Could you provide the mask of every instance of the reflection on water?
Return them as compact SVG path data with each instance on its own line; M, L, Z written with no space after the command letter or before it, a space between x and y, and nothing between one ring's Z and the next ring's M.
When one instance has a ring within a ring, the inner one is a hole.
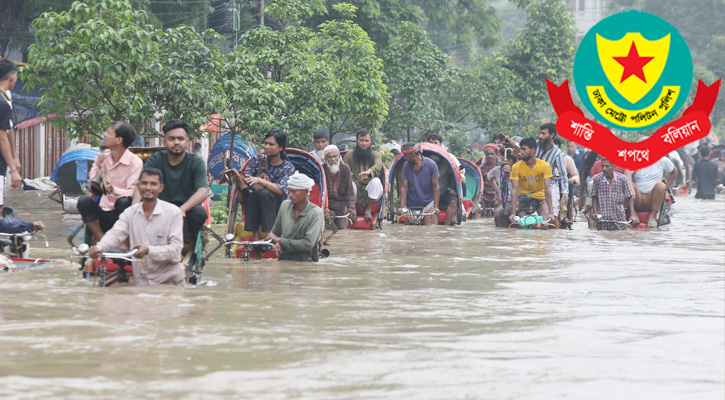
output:
M0 275L0 398L153 398L176 399L259 398L263 399L458 398L605 398L712 399L725 397L725 198L710 203L680 196L673 224L655 232L591 232L578 222L573 231L526 231L494 229L488 221L472 221L459 227L410 227L386 225L382 231L342 231L331 239L331 257L315 264L269 261L242 262L214 256L208 265L204 277L219 283L214 287L93 288L73 266ZM68 257L66 237L80 221L78 216L62 215L60 206L34 193L13 192L9 201L24 219L42 219L48 227L50 249L35 243L33 257Z

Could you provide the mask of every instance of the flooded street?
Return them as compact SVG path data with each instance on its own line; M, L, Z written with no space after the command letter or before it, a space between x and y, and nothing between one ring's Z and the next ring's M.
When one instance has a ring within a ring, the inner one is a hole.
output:
M315 264L271 261L242 262L214 255L203 275L218 284L212 287L95 288L80 277L77 264L42 270L0 274L0 399L52 398L57 399L298 399L722 399L725 395L725 195L712 202L694 200L693 195L678 197L672 224L655 231L590 232L581 221L570 231L524 231L495 229L491 220L474 220L457 227L412 227L385 225L383 231L343 231L331 239L331 257ZM78 215L63 215L60 205L47 199L47 193L12 191L8 200L22 219L43 220L48 227L49 250L36 240L31 257L69 258L70 251L65 238L81 220Z

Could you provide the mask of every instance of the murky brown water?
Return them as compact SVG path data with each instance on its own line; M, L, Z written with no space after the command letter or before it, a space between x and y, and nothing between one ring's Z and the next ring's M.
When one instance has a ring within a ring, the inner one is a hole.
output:
M170 399L292 399L553 399L722 399L725 395L725 196L711 203L678 196L674 223L656 232L591 232L578 222L574 231L541 232L494 229L489 220L469 222L457 228L385 226L383 231L345 231L333 238L331 257L316 264L241 261L214 257L204 275L219 284L213 287L93 288L72 266L0 275L0 397L11 399L48 398L83 399L149 398ZM33 257L67 257L66 238L80 218L61 214L60 206L34 193L12 192L9 200L26 220L40 218L48 224L52 249L34 248Z

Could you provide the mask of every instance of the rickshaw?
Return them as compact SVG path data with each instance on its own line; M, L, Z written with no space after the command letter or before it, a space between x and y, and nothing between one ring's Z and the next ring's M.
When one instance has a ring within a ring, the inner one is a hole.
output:
M453 179L451 189L456 192L456 213L453 219L455 224L460 224L464 219L464 214L461 207L462 201L462 186L460 172L456 166L456 158L454 157L441 147L430 143L425 142L417 144L420 148L422 155L426 157L437 157L445 168L447 168ZM401 177L404 161L404 154L400 153L394 160L391 166L389 176L389 184L387 188L388 208L388 219L393 223L404 222L406 215L396 215L400 203L397 197L400 192L400 187L402 183ZM441 224L445 223L446 215L446 210L441 210L438 216L438 223ZM425 214L427 211L427 206L419 210L414 210L409 207L406 211L409 213Z
M226 234L224 238L227 256L242 259L243 261L279 258L279 246L275 246L271 242L262 240L253 242L253 232L244 229L245 213L242 203L240 194L235 187L229 200L229 210ZM309 194L310 201L321 208L328 215L327 204L328 200L325 176L321 163L310 153L295 148L286 148L285 152L288 160L295 166L296 170L315 180L315 184ZM325 239L325 226L330 222L323 224L319 248L323 257L330 253L323 246ZM237 213L241 209L241 221L237 222ZM269 232L260 232L260 237L266 237ZM244 170L249 162L248 159L240 170Z

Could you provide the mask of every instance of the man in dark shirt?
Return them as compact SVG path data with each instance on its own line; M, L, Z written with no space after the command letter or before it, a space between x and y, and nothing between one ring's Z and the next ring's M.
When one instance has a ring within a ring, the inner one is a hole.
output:
M19 171L19 163L15 149L11 137L13 125L12 116L12 104L9 95L9 91L12 90L17 80L17 66L12 61L4 59L0 59L0 213L4 204L4 194L6 170L10 167L10 171L12 182L12 187L16 188L20 186L22 182L22 178Z
M707 145L700 148L700 160L696 162L693 169L692 178L697 184L697 192L695 198L700 199L715 199L715 190L714 190L718 176L718 168L716 164L709 160L710 149Z
M156 168L162 171L164 188L159 196L161 200L175 204L179 207L184 217L184 243L195 241L207 217L206 211L202 205L208 195L208 186L206 169L202 157L197 157L185 150L188 144L188 125L178 119L172 119L165 124L162 129L165 135L165 144L166 150L159 151L146 160L144 168Z

